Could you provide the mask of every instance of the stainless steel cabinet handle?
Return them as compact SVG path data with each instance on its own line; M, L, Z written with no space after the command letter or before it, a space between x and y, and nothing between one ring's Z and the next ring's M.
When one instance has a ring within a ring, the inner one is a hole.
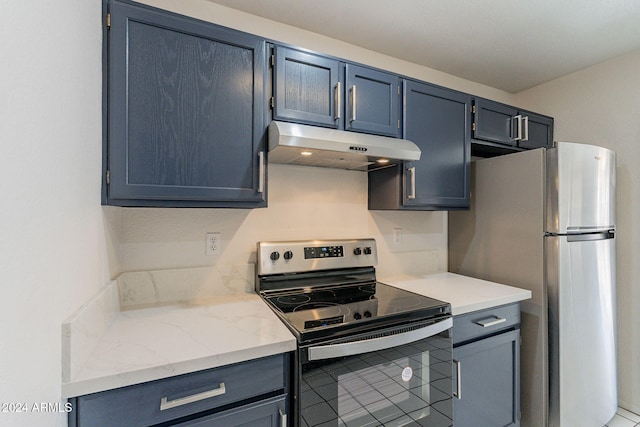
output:
M265 152L261 151L258 153L259 159L259 178L258 189L258 193L264 193L265 169L264 153Z
M517 130L516 135L513 139L517 141L522 140L522 117L521 115L517 115L512 118L512 124L514 119L517 123L516 128Z
M335 344L321 345L308 348L308 359L311 361L350 356L368 352L386 349L410 343L436 335L452 327L454 322L450 317L425 327L402 333L357 341Z
M484 328L494 326L501 323L506 322L506 320L508 319L494 316L490 318L484 319L474 322L475 323L483 327Z
M281 421L280 426L283 427L287 427L287 414L280 409L279 408L280 419Z
M341 117L341 82L338 82L335 87L334 92L334 120L339 120Z
M407 169L409 173L409 188L410 190L408 195L407 196L408 199L415 199L416 191L415 167L410 167Z
M218 388L200 393L169 401L167 397L162 397L160 404L160 410L162 411L176 407L200 401L209 398L225 394L226 392L225 383L220 383Z
M461 365L460 361L454 359L453 362L456 367L456 391L452 395L458 399L462 399L461 388Z
M524 141L528 141L529 135L529 118L528 116L524 116L523 118L524 126L524 134L521 140Z
M357 86L353 85L350 91L351 103L351 114L350 121L352 122L356 120L356 87Z

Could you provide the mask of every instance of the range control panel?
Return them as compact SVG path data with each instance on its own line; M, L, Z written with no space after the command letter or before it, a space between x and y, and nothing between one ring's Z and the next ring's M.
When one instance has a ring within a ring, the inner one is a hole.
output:
M269 242L259 242L257 249L258 275L264 275L311 271L327 269L358 267L368 267L377 265L377 256L376 243L374 239L355 239L351 240L340 240L324 241L320 240L304 241Z
M338 257L344 257L344 246L322 246L318 247L312 246L314 247L304 247L304 255L305 259L321 258Z

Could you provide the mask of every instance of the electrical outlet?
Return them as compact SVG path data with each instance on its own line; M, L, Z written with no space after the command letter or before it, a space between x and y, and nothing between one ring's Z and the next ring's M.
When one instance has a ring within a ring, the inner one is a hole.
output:
M395 246L398 246L402 244L402 229L401 227L397 227L393 229L393 242Z
M205 253L208 256L221 254L221 233L217 232L209 232L205 234L205 242L206 246Z

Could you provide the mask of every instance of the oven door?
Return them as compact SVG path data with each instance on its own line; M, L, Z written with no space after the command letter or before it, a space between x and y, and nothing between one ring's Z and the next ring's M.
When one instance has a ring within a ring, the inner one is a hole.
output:
M323 426L389 426L426 425L434 427L452 426L452 395L453 381L451 328L453 318L447 317L408 326L404 325L317 344L300 347L297 380L295 386L297 413L295 419L300 427Z

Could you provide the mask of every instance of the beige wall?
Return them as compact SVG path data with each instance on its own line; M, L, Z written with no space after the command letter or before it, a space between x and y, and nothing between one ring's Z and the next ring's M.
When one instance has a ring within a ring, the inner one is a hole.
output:
M272 40L290 44L312 50L321 53L376 67L469 93L509 103L513 100L513 95L503 91L446 74L433 69L417 65L320 35L294 27L282 24L212 3L205 0L139 0L143 3L250 33Z
M446 216L439 212L368 212L367 207L367 173L360 172L286 165L270 165L268 177L269 193L269 207L265 209L244 210L220 209L122 209L119 253L119 263L123 271L255 262L256 242L263 240L284 240L374 237L378 244L380 261L377 268L380 275L421 274L443 271L447 269L446 232ZM222 255L205 256L204 236L207 231L222 233ZM395 244L393 240L394 228L402 228L402 244Z
M555 117L555 139L599 145L615 150L617 155L617 296L618 319L619 401L621 406L640 414L640 291L640 227L638 223L640 208L640 125L638 104L640 97L640 50L632 53L566 76L518 94L516 100L524 107L545 112Z
M108 252L100 200L101 138L101 1L62 0L54 2L30 0L2 0L0 6L3 22L0 26L0 170L0 403L27 403L28 413L0 411L0 426L66 426L66 414L57 411L33 412L31 404L61 404L61 322L109 280Z

